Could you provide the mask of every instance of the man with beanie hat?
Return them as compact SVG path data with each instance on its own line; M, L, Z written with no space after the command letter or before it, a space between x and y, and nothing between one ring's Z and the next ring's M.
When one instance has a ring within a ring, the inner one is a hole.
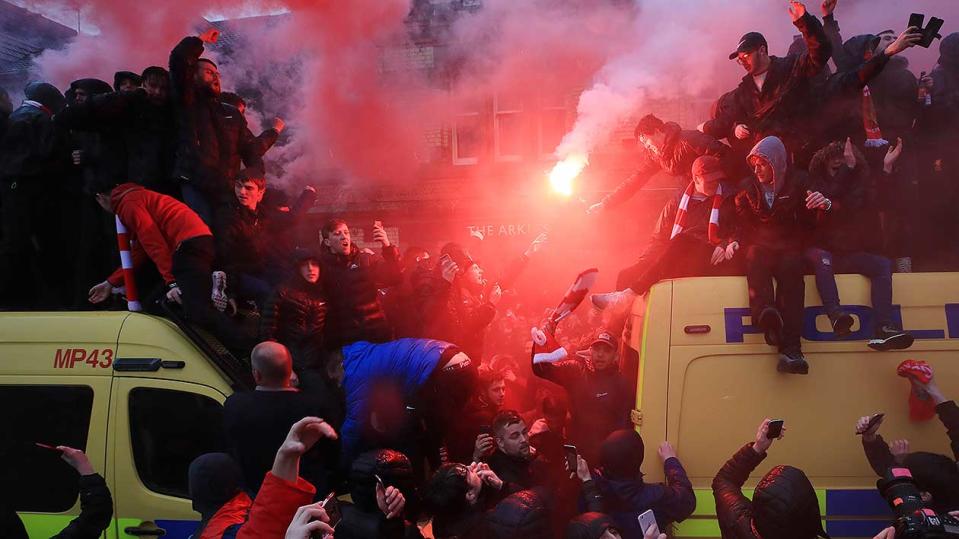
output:
M643 295L657 282L663 279L696 276L733 275L739 273L733 260L739 248L735 235L735 197L727 193L726 175L717 157L707 155L697 158L692 165L692 180L683 192L669 201L662 211L651 238L637 264L620 272L617 284L619 292L592 295L592 304L601 309L609 307L628 307L637 296Z
M692 485L671 444L663 442L657 451L663 463L666 484L649 484L644 482L641 470L645 448L642 438L635 430L624 429L613 432L604 440L600 449L600 459L601 467L595 479L603 498L607 513L611 516L625 539L641 539L643 535L638 523L638 516L648 510L653 510L660 529L665 529L674 522L682 522L695 511L696 500Z
M769 471L758 483L751 501L742 493L742 488L749 476L767 456L767 451L774 440L767 437L770 420L766 419L760 424L754 442L743 447L724 465L713 480L712 487L716 503L717 516L723 537L727 539L801 539L830 538L823 529L818 497L807 476L800 470L791 466L778 466Z
M790 0L788 9L792 22L801 33L806 43L806 52L781 58L769 55L768 45L763 35L757 32L750 32L742 36L736 48L729 56L730 61L734 59L747 71L733 95L734 105L725 108L720 116L703 124L702 131L718 139L757 142L767 135L777 135L786 139L798 149L806 135L796 129L797 121L805 111L805 104L810 93L811 82L822 70L831 56L831 46L818 19L809 13L800 1Z
M247 519L252 500L243 489L242 470L233 458L228 453L206 453L191 461L188 471L188 487L193 509L201 515L200 523L192 536L197 539L220 539L231 528L236 529Z
M69 283L61 273L59 256L62 231L72 225L61 221L59 194L64 190L60 181L69 168L70 156L63 132L56 128L52 118L65 106L64 96L53 85L42 82L32 82L24 90L25 100L9 117L0 152L0 197L3 207L0 217L0 304L9 309L57 308L64 305L70 294Z
M618 342L614 335L606 329L599 329L589 347L589 358L586 362L568 357L562 348L559 354L534 354L532 360L533 374L562 386L567 391L570 400L571 422L569 429L570 443L575 444L583 457L589 462L598 462L600 444L611 432L628 427L629 420L631 392L619 369Z
M142 82L141 76L129 71L119 71L115 73L113 87L116 92L130 92L134 91L141 86Z
M832 202L819 193L805 190L808 182L805 173L788 165L788 152L778 137L766 137L753 148L746 160L755 172L749 186L737 195L735 201L738 224L745 253L746 272L753 323L763 330L767 344L777 347L779 352L778 371L795 374L808 374L808 365L802 353L800 344L804 303L804 268L802 256L802 244L805 233L818 214L828 213L832 208ZM773 283L774 277L778 285L774 292Z

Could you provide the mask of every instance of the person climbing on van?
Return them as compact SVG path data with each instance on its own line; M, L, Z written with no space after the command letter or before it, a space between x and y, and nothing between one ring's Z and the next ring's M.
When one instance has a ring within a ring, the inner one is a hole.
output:
M837 339L849 335L854 321L852 316L841 308L835 273L858 273L870 278L874 338L867 343L873 349L883 351L909 348L914 342L913 336L901 329L893 319L892 292L892 266L888 258L875 254L882 246L881 238L875 231L881 229L875 191L869 184L869 167L863 154L847 138L845 143L835 141L820 149L811 159L809 192L821 192L829 206L817 222L804 254L807 261L814 270L817 288ZM887 160L896 155L896 146L887 151ZM814 202L807 199L807 209Z
M768 450L776 439L781 439L785 430L775 439L768 438L770 419L765 419L759 426L754 442L747 444L725 463L713 480L712 486L721 534L724 539L801 539L830 538L823 529L818 497L810 481L803 471L792 466L780 465L773 468L758 483L751 501L742 493L742 487L750 475L766 458Z
M805 287L803 274L802 243L804 233L816 217L815 213L829 212L833 204L820 193L806 190L807 178L805 173L789 165L787 149L778 137L771 136L763 139L753 148L746 160L755 174L747 188L736 196L736 212L745 252L746 273L753 324L762 329L767 344L779 347L778 371L793 374L807 374L809 367L801 350L800 340L802 331ZM773 278L778 285L774 293Z
M618 310L629 306L636 297L644 294L661 279L679 277L733 275L740 274L732 261L740 246L731 228L735 221L734 197L725 181L726 177L718 157L707 155L697 158L692 164L692 179L684 192L668 201L661 213L649 243L637 264L620 272L617 285L625 287L616 292L592 295L591 302L600 310L612 306ZM631 282L624 281L624 277L634 276Z

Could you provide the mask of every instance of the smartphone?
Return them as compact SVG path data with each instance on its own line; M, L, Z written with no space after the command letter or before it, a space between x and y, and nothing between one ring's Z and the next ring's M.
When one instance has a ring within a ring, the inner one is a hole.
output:
M657 524L655 516L653 510L648 510L638 516L638 522L642 531L642 534L645 535L648 533L648 530Z
M42 449L49 450L55 452L59 454L63 452L54 446L48 444L37 442L33 443L38 447Z
M482 434L491 435L492 431L492 429L491 425L480 425L479 429L479 433Z
M341 519L343 517L339 507L335 492L331 492L323 501L321 505L326 512L329 518L328 524L333 528L335 528Z
M924 18L924 14L912 13L909 18L908 25L907 23L907 28L912 27L917 27L921 32L923 28Z
M923 39L917 44L922 47L928 48L937 37L940 37L938 33L944 23L943 19L935 17L931 17L926 27L923 31Z
M374 473L374 477L379 487L381 487L385 493L386 487L382 479L379 475L375 474Z
M374 223L374 228L381 227L379 228L383 227L382 221L380 220L375 220Z
M871 417L865 428L862 432L857 432L856 435L861 435L873 428L884 419L884 413L877 413Z
M563 445L566 464L567 470L572 473L576 473L578 466L578 451L576 445Z
M766 434L767 439L775 439L779 437L782 433L784 422L784 420L780 419L776 419L770 421L768 425L767 436Z

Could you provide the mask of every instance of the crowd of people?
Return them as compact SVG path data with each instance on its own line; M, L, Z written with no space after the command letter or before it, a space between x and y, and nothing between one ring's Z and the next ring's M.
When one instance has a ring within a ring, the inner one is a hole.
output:
M860 273L872 279L873 349L904 349L913 344L892 306L892 272L949 267L956 158L949 150L959 138L959 32L942 39L939 65L922 80L912 75L900 53L927 38L919 27L842 39L832 0L823 1L821 22L798 1L789 2L789 15L802 36L784 57L771 56L763 34L748 32L730 55L747 71L740 85L717 100L712 119L692 130L647 114L634 131L645 155L637 173L588 211L601 214L627 199L660 170L680 179L679 195L665 205L649 245L636 264L620 272L616 292L593 295L594 310L545 326L552 313L502 302L529 260L548 248L546 234L539 236L499 276L488 276L463 244L447 243L437 254L413 245L400 252L379 220L371 227L378 252L354 244L349 222L331 218L313 245L297 245L290 231L320 194L308 187L294 200L267 186L263 159L285 127L280 118L258 136L247 127L243 98L221 91L218 66L202 54L218 32L186 37L171 50L169 66L117 74L113 85L97 79L77 79L64 94L47 82L30 83L22 104L3 121L0 151L0 305L18 310L116 304L139 295L148 312L163 304L218 338L237 358L248 358L256 390L233 394L223 407L230 452L202 455L190 467L190 494L202 520L194 537L420 537L426 520L436 538L656 538L694 513L697 497L673 446L664 441L658 451L666 481L656 485L643 481L644 440L633 428L634 390L623 376L622 309L664 277L746 275L754 322L779 353L779 371L804 375L809 369L800 347L805 274L812 273L837 339L848 335L855 321L841 306L834 273ZM814 489L800 469L779 465L763 478L750 502L741 488L777 438L766 420L754 439L729 460L712 483L723 537L826 538ZM931 381L913 383L933 401L953 443L954 457L912 453L902 441L888 447L876 433L880 422L865 417L858 426L869 461L879 475L894 464L908 467L939 512L959 510L959 409ZM81 475L82 514L61 537L94 537L110 499L106 486L76 449L59 448ZM120 228L131 241L131 252L118 255L116 237ZM657 524L644 531L637 516L652 509ZM536 347L541 339L556 343L562 353ZM350 505L327 497L350 493Z

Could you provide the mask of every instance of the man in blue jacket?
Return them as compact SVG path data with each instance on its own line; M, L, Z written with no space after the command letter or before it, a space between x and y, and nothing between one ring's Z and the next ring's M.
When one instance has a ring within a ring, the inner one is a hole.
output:
M339 348L327 363L329 376L344 390L346 404L345 417L340 433L344 463L350 463L357 453L369 413L369 403L373 389L384 381L392 381L400 387L408 410L412 411L425 421L427 434L432 438L427 449L431 453L438 449L447 425L458 417L472 392L477 370L467 355L454 345L443 341L407 338L379 344L361 341Z

